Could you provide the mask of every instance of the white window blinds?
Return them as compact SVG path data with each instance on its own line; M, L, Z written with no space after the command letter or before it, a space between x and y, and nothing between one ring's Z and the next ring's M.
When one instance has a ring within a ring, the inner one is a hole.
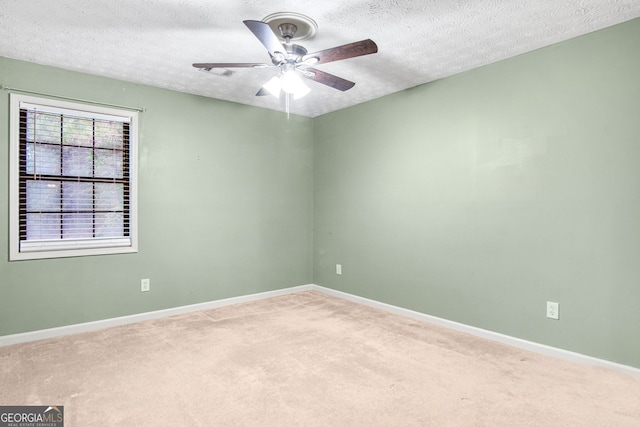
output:
M118 247L129 247L133 246L132 231L134 225L132 215L132 124L131 115L122 116L23 102L19 102L18 159L18 236L20 253L48 251Z

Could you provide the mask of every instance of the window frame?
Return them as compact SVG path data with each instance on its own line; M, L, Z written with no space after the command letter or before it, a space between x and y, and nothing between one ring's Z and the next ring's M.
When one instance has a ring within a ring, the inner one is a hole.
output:
M138 252L138 203L137 199L138 159L138 113L130 110L34 96L15 93L10 93L10 124L9 195L9 261L86 256L132 253ZM129 213L128 217L129 237L111 238L66 239L51 241L41 241L34 245L23 242L24 248L21 249L20 232L20 109L23 104L33 105L72 112L87 116L111 116L121 118L129 124Z

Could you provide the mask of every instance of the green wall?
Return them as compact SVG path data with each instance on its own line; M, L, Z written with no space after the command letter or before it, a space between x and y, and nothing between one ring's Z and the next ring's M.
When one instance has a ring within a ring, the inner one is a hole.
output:
M315 283L343 291L520 338L640 367L640 130L640 19L321 117L314 121L315 248ZM546 319L546 301L560 302L560 321ZM335 275L336 263L342 264L343 275Z
M0 57L0 85L96 101L147 108L140 116L139 147L139 253L135 254L8 262L8 92L0 91L0 259L0 335L17 333L143 312L311 283L312 279L312 119L292 116L289 120L281 113L7 59ZM151 292L140 293L141 278L151 278Z
M0 85L148 109L140 117L139 254L8 262L8 173L0 173L0 254L0 335L30 331L311 283L318 284L501 333L630 365L640 367L640 118L640 56L635 45L640 38L640 19L311 120L270 111L7 59L0 57ZM0 90L0 164L8 166L8 93ZM546 300L560 302L560 321L545 319ZM139 280L151 277L151 292L140 293ZM335 275L336 263L343 265L343 275Z

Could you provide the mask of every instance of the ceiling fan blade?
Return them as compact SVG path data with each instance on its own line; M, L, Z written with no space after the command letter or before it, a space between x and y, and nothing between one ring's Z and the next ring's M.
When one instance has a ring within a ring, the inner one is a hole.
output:
M287 55L286 50L276 35L268 24L261 21L249 20L245 20L244 23L260 41L268 51L271 57L272 57L278 52L285 56Z
M259 63L194 63L192 67L204 69L223 68L264 68L274 66L269 64Z
M355 84L355 83L331 74L312 68L308 68L303 71L303 75L308 78L317 82L323 84L341 91L345 91L351 89Z
M311 65L319 64L341 60L364 55L376 53L378 50L376 43L369 39L360 41L320 51L308 54L303 57L303 62L308 61L307 63ZM313 62L314 57L317 61Z

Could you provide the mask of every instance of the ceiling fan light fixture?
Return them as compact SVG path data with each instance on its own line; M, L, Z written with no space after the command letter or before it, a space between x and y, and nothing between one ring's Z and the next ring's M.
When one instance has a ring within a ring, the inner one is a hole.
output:
M281 87L280 77L278 76L273 76L275 77L271 78L268 82L263 85L263 88L269 92L269 93L275 97L279 98L280 97Z
M263 88L272 95L279 98L282 91L290 95L293 95L294 99L299 99L307 95L311 91L304 83L296 71L292 69L285 72L277 76L272 77L268 82L263 85Z
M304 97L311 91L304 83L300 77L295 70L288 70L283 73L281 80L281 86L282 90L294 96L294 99L298 99Z

